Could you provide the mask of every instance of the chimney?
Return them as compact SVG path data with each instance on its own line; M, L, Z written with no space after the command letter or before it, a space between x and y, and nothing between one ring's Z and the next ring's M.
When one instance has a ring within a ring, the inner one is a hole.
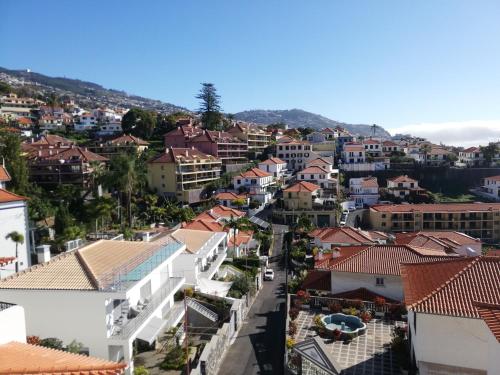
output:
M40 149L38 152L38 156L41 157L42 156L42 152Z
M37 259L38 264L44 263L49 261L51 257L50 249L50 245L40 245L36 247Z
M186 149L185 152L185 156L188 157L189 155L188 149Z

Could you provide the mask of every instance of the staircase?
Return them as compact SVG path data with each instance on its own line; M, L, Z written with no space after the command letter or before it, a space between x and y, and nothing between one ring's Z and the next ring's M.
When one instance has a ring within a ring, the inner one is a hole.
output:
M187 297L186 298L186 303L188 307L196 311L208 319L213 322L217 322L218 320L218 314L209 309L194 299Z
M127 319L130 308L130 304L128 300L124 300L121 304L120 306L121 316Z

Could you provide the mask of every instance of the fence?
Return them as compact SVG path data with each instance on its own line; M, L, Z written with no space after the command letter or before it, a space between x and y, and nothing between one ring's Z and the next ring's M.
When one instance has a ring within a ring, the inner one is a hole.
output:
M377 305L373 302L369 301L361 301L358 299L350 299L330 297L310 296L309 299L308 304L310 308L317 309L329 308L330 305L336 303L340 304L342 306L350 306L359 304L361 302L366 309L370 310L374 310L385 313L390 311L391 304L386 303L382 305ZM290 295L291 307L294 301L298 297L295 295Z

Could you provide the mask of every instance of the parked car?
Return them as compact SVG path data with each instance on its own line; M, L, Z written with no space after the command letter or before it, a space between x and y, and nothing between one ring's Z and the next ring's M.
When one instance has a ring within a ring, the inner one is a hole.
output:
M266 281L270 281L274 280L274 271L271 269L266 269L265 273L264 274L264 280Z
M347 222L348 214L344 213L341 216L340 222L340 226L345 226Z

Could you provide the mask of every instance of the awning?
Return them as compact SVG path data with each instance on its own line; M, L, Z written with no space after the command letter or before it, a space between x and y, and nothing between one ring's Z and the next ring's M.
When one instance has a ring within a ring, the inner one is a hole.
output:
M198 280L198 287L200 292L202 293L214 295L221 297L225 297L231 287L232 282L223 282L200 277Z
M160 333L167 323L167 321L163 319L156 317L152 317L145 327L138 333L137 338L138 338L147 342L151 345L156 339L159 333Z

